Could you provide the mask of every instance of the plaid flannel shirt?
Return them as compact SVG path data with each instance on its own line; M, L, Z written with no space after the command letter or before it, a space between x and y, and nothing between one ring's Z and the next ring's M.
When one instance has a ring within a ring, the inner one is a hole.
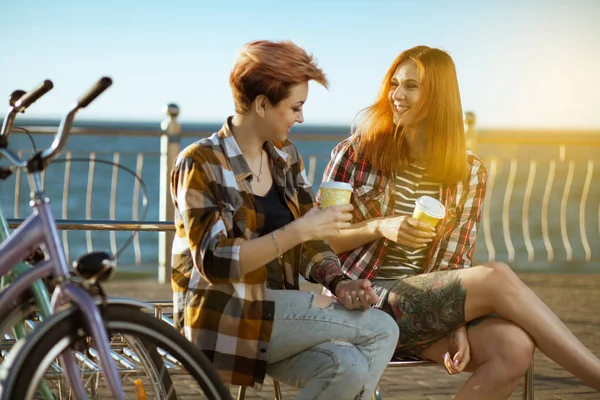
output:
M215 366L224 380L236 385L251 386L260 389L266 373L268 346L271 336L275 304L267 297L266 286L267 272L264 266L244 275L240 267L240 247L244 241L257 238L264 222L264 215L256 210L251 185L252 174L231 131L229 119L218 132L187 147L179 154L171 176L171 197L176 209L175 218L176 231L173 247L172 287L174 292L174 316L176 327L183 331L187 338L198 344ZM302 160L296 148L289 140L277 148L271 141L264 144L270 160L274 183L296 219L315 205L314 194L305 173ZM338 258L327 244L321 241L311 241L295 247L284 254L282 260L285 288L297 289L299 272L310 282L317 282L330 289L336 277L342 274Z
M436 227L437 234L424 263L424 272L471 267L473 253L486 185L486 169L482 162L468 150L468 161L471 172L464 180L453 185L442 187L441 199L447 210L446 216ZM394 214L395 206L395 174L377 170L365 159L354 160L357 137L351 137L338 144L332 152L332 156L323 176L323 181L340 181L350 183L353 187L352 203L354 207L353 223ZM354 279L373 279L386 256L390 241L385 238L380 238L356 249L339 255L343 271Z

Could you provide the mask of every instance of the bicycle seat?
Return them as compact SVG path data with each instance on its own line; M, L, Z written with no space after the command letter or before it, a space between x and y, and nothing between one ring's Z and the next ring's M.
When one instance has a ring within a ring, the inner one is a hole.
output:
M111 277L115 269L115 264L112 256L105 252L97 251L83 255L77 260L73 262L73 267L77 275L87 280L101 281L105 281Z

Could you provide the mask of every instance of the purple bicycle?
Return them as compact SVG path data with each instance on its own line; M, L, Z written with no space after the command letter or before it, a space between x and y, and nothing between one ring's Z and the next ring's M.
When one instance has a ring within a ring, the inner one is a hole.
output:
M48 80L29 93L15 91L11 97L10 108L4 120L0 134L0 161L7 160L10 166L0 166L0 179L4 179L17 169L25 169L30 184L32 213L0 246L0 277L9 274L13 267L29 257L34 250L42 249L43 257L30 268L18 274L11 283L0 292L0 318L1 332L8 332L15 323L36 316L41 322L32 325L28 335L14 340L0 367L0 399L84 399L93 398L138 399L231 399L229 393L203 353L168 323L144 311L153 308L149 304L133 299L105 297L100 284L116 269L113 257L104 252L95 252L79 257L72 272L68 266L48 197L44 193L41 175L64 146L77 111L88 105L112 84L112 79L104 77L64 115L50 148L35 152L29 159L23 159L7 146L16 115L22 112L52 88L52 83ZM39 307L30 289L33 284L44 279L51 284L50 316L42 317L36 311Z

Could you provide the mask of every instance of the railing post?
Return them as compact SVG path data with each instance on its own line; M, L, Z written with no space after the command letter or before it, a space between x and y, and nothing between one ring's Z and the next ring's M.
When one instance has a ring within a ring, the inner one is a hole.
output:
M161 128L163 132L160 139L160 186L159 221L174 221L174 207L170 195L170 176L172 168L181 149L181 126L176 120L180 110L176 104L169 104L162 107L167 116L161 123ZM164 232L159 232L158 279L159 283L164 284L170 279L171 267L171 249L174 236L174 232L170 231Z
M475 153L476 153L477 143L477 134L475 129L476 117L474 113L470 111L464 112L464 123L466 144L468 149Z

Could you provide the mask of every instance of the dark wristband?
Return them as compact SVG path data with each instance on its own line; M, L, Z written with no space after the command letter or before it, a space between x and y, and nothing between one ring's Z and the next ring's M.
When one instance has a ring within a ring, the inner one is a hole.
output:
M347 276L342 274L343 275L336 276L332 281L330 285L330 290L334 296L336 293L337 286L340 282L348 280L352 280L351 278Z

